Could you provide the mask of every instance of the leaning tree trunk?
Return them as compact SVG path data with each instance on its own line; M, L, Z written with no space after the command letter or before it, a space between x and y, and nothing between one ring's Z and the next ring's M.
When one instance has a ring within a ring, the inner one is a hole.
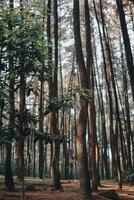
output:
M97 190L97 183L98 185L97 177L97 173L96 156L96 147L97 143L96 138L97 140L96 133L96 117L95 113L94 96L94 87L93 70L93 59L92 50L91 33L91 29L90 16L89 9L88 0L85 0L84 3L85 17L85 21L86 39L86 65L88 76L89 90L92 90L92 99L89 103L88 108L88 116L89 124L88 122L89 128L89 137L91 140L89 147L90 154L91 164L92 186L92 190L95 191Z
M87 113L88 108L88 104L87 100L81 97L80 98L80 112L78 121L77 132L77 140L76 138L77 146L77 153L79 165L80 179L80 192L81 198L87 200L92 199L92 196L90 182L90 175L88 167L88 159L86 145L86 131L88 112ZM75 42L76 60L79 68L80 74L80 87L84 89L88 89L88 81L86 69L83 55L82 48L80 32L80 25L79 6L79 0L74 0L73 10L74 26L74 36Z
M118 141L118 137L120 137L121 149L123 165L124 169L125 167L125 159L124 155L123 140L124 140L123 135L123 131L121 121L119 109L119 106L117 94L115 83L114 76L113 65L112 61L111 52L109 41L108 34L107 30L105 30L105 21L102 10L102 7L101 0L100 1L101 14L103 25L103 33L105 45L107 56L109 67L111 83L114 97L115 99L116 116L117 129L116 127L116 137L117 141ZM118 142L115 146L116 150L116 154L117 170L119 184L119 188L122 189L122 177L121 172L120 159L119 155ZM107 35L106 37L105 31L106 31Z
M111 90L111 86L109 80L109 78L107 70L106 56L105 55L103 41L101 31L100 25L97 12L95 1L93 0L94 8L97 22L98 26L99 34L101 45L102 50L103 64L105 79L107 87L108 94L109 100L110 116L109 115L110 121L110 132L111 146L111 150L113 150L113 138L114 134L113 129L113 102ZM107 137L105 124L105 120L104 109L101 111L103 111L103 115L102 120L104 131L102 132L103 136L104 155L104 160L106 176L107 180L109 177L109 170L107 156ZM112 161L113 159L113 153L112 155ZM101 99L103 99L102 97Z
M126 57L128 71L129 73L130 80L132 91L133 99L134 101L134 68L133 57L131 48L130 41L128 33L127 26L126 22L125 17L123 6L122 0L116 0L116 2L118 10L120 20L121 28L122 33L123 37L124 44Z

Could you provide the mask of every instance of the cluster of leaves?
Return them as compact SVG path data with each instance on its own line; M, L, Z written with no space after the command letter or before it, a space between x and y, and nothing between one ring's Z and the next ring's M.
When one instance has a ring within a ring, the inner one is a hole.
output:
M2 99L3 101L4 98L8 98L8 96L5 90L5 85L3 79L2 81L2 77L0 77L0 101ZM1 102L0 104L1 106ZM2 76L2 75L1 74L1 76ZM2 102L2 104L3 104L3 103Z
M2 87L1 89L0 87L0 119L2 119L2 117L5 117L3 113L5 104L5 102L4 98L8 97L7 96L7 95Z
M47 104L45 108L44 115L50 114L48 113L51 112L56 112L60 109L66 110L69 109L74 108L76 106L75 101L75 100L77 96L78 95L82 97L84 99L88 101L91 99L92 92L91 91L91 90L85 88L81 88L78 86L74 88L70 88L68 91L68 94L62 97L63 96L56 97L49 99Z
M10 143L10 142L13 138L16 139L17 139L21 137L19 129L19 127L20 113L17 111L15 111L15 124L11 125L7 127L8 126L4 127L1 127L0 132L0 145L2 145L4 143ZM35 125L37 122L36 116L32 115L27 109L23 116L23 121L25 125L23 132L23 135L24 137L30 135L31 133L31 123L33 123ZM10 129L14 130L13 133L9 133Z
M12 168L12 172L15 177L17 175L16 164L16 163L12 158L11 162ZM4 163L0 163L0 175L4 175L5 173L5 163L3 162Z
M8 70L8 64L7 66L8 59L12 57L13 58L14 66L14 71L16 71L18 75L21 73L21 70L25 71L25 74L36 73L40 74L41 71L42 73L42 63L46 59L47 45L47 44L43 28L43 21L42 21L32 12L25 10L22 11L15 9L11 12L7 10L6 10L1 13L0 14L0 32L1 60L0 58L1 65L1 69L4 70ZM45 65L43 70L47 73L47 66ZM23 64L23 69L22 68L22 62Z
M62 96L56 97L49 99L45 108L44 115L50 114L48 113L50 112L56 112L60 109L66 110L69 109L73 108L74 104L73 105L72 97L68 95L63 97Z
M4 163L0 163L0 175L4 175L5 170L5 166Z
M123 182L125 183L134 185L134 168L127 168L129 169L125 171L123 175Z
M70 88L68 91L68 93L69 95L74 97L75 99L78 94L81 98L82 98L88 101L90 100L92 95L92 91L90 89L84 88L79 87L81 86L75 86L77 87Z
M23 135L24 137L30 135L31 133L31 124L36 125L37 121L37 119L35 115L31 114L32 113L28 110L26 110L23 114L23 118L24 128ZM19 129L20 113L17 109L16 111L15 118L15 127L14 125L15 133L14 138L18 139L16 138L21 137Z
M47 64L47 42L43 27L43 20L34 13L26 9L21 11L20 8L16 8L12 11L5 8L0 14L0 87L0 126L0 144L8 141L9 140L8 136L9 132L9 127L5 129L5 125L2 122L3 114L5 108L6 115L7 117L10 112L7 107L8 97L8 93L10 89L9 86L9 81L10 79L14 80L15 86L14 92L17 92L20 86L19 78L22 72L25 76L25 78L33 76L40 78L40 74L46 75L49 70ZM27 109L23 117L23 121L25 125L24 130L24 136L29 135L31 132L30 126L31 122L35 124L37 121L35 117L31 115L31 114ZM15 124L12 125L15 133L12 137L15 138L19 137L19 125L20 115L19 111L15 111ZM27 87L27 96L29 96L31 92L34 92L33 87ZM6 99L6 104L4 103Z
M44 141L45 144L52 143L54 141L58 141L59 143L66 142L67 142L67 140L66 136L65 136L62 134L53 134L55 133L51 134L53 133L49 134L51 133L37 131L35 134L34 141L34 142L38 142L36 141L40 140Z
M10 143L11 139L11 135L10 137L8 128L1 128L0 131L0 145L2 145L4 143Z

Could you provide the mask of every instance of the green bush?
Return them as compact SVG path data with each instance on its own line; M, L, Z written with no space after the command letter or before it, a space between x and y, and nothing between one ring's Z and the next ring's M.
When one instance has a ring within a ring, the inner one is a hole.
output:
M134 168L127 168L129 169L125 171L123 175L123 182L129 184L134 185Z
M4 169L5 171L4 165L5 164L0 163L0 175L4 175Z

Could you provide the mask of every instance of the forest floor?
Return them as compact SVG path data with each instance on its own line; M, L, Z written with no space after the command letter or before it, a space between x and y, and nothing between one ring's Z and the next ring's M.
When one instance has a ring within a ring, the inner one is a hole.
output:
M55 192L56 191L51 191L51 180L46 179L44 180L26 178L25 183L25 199L28 200L80 200L79 191L79 181L77 180L62 180L63 191ZM115 190L118 195L120 200L134 200L134 186L126 185L123 186L123 190L122 191L118 190L118 186L117 182L113 181L101 181L101 186L98 193L93 193L93 200L110 200L110 199L99 196L99 192L101 192L109 190ZM3 177L0 177L0 200L21 200L22 198L22 191L21 193L22 187L20 182L15 181L16 191L14 192L10 192L4 191L4 184ZM115 200L115 198L112 199Z

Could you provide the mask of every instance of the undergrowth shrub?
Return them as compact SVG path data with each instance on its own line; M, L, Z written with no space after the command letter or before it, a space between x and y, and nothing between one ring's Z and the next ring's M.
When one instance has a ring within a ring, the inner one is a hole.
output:
M134 168L128 168L128 170L126 170L123 174L123 181L124 183L134 185Z

